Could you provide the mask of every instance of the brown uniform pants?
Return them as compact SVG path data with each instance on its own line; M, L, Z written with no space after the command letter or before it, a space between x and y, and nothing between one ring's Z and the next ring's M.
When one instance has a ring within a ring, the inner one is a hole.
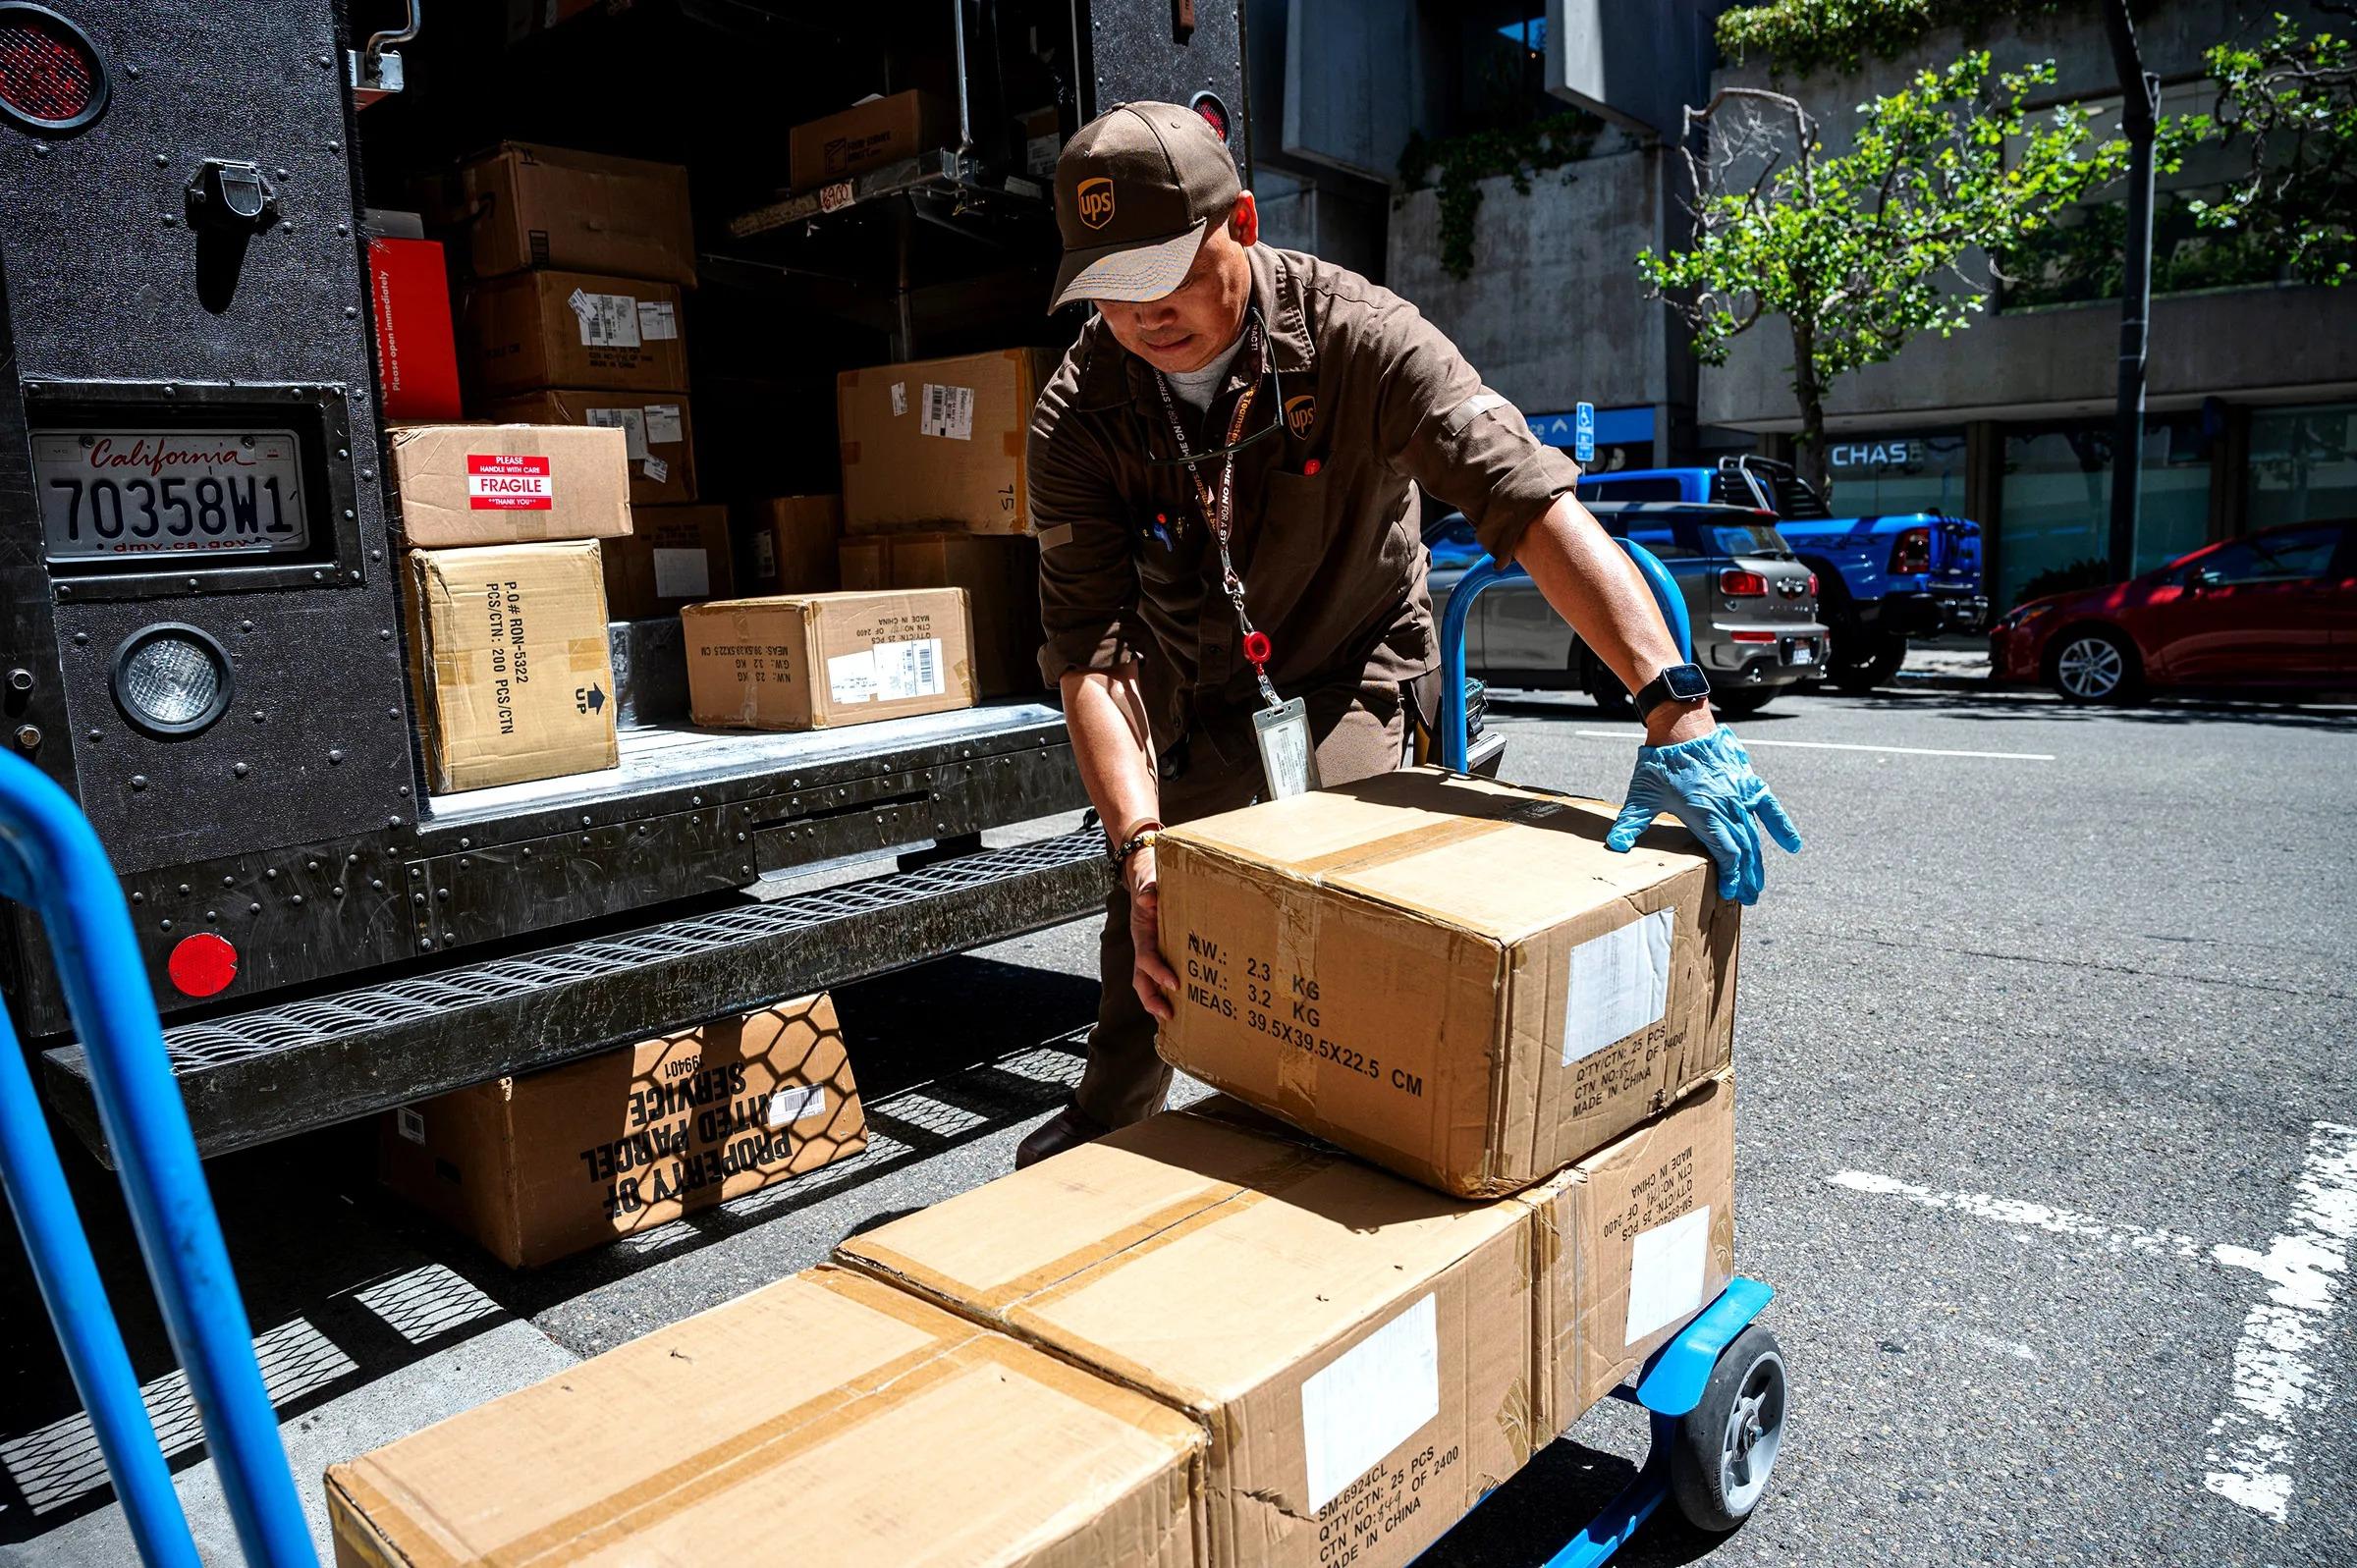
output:
M1086 1068L1074 1098L1082 1113L1111 1128L1130 1124L1161 1109L1174 1074L1156 1052L1156 1022L1136 996L1128 894L1118 882L1109 897L1107 918L1100 940L1101 998L1098 1018L1088 1042ZM1406 708L1400 688L1385 683L1312 691L1305 699L1322 782L1329 785L1348 783L1398 769L1404 750ZM1222 737L1245 759L1240 766L1225 765L1220 752L1198 736L1187 744L1184 764L1160 781L1160 811L1167 826L1248 806L1260 795L1263 782L1247 717L1240 727L1241 741Z

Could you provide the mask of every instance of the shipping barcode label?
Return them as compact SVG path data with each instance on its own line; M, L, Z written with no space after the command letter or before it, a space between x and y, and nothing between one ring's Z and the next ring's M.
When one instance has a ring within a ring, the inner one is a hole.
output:
M1300 1396L1309 1510L1313 1515L1439 1415L1437 1298L1427 1295L1302 1383Z
M974 393L972 388L928 384L921 386L919 416L919 434L969 442L972 437Z
M541 455L469 455L466 458L468 503L470 510L553 510L553 477L550 458Z
M803 1087L783 1087L777 1090L771 1099L767 1113L767 1125L772 1128L784 1127L821 1113L826 1110L826 1088L823 1084Z
M898 417L905 416L907 410L907 400L905 382L893 382L890 387L890 398L893 416Z
M834 701L840 704L902 700L937 695L946 691L946 669L941 638L877 643L867 649L828 659L829 691Z
M648 342L677 339L679 335L676 306L671 302L663 300L641 300L636 302L637 331Z
M680 405L655 405L646 406L642 409L646 443L650 445L665 445L680 444L685 440L684 421Z
M399 1135L406 1140L421 1145L426 1142L425 1122L421 1112L413 1107L404 1106L396 1108L396 1125Z
M1624 1345L1632 1345L1657 1330L1690 1315L1701 1307L1709 1255L1710 1208L1706 1205L1637 1235L1632 1242L1628 1285Z
M1661 1020L1666 1013L1675 911L1663 909L1573 946L1569 957L1561 1064L1566 1065L1614 1045Z
M648 430L643 410L638 408L617 407L586 409L585 420L590 426L618 428L624 431L626 439L626 460L633 462L647 458Z
M593 294L577 289L569 297L568 302L577 319L581 345L589 347L637 348L641 345L637 301L633 297L614 294Z
M649 456L642 460L641 469L645 477L657 484L667 483L669 475L669 462L665 460Z
M1053 180L1062 148L1060 134L1052 133L1047 135L1028 138L1025 143L1025 167L1027 172L1043 179Z
M701 598L710 595L709 568L705 550L699 549L655 548L651 552L656 596L663 599Z

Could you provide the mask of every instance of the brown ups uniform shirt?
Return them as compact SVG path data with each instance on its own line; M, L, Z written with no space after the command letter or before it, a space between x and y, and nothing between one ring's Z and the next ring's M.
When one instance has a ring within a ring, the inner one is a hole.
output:
M1564 453L1536 441L1517 409L1487 388L1452 343L1405 300L1350 272L1303 253L1251 246L1252 290L1283 390L1285 430L1236 454L1232 550L1254 626L1272 639L1271 676L1283 698L1338 687L1399 686L1438 667L1438 651L1421 543L1416 484L1461 509L1491 555L1508 561L1524 529L1573 487L1579 472ZM1090 321L1034 406L1026 464L1033 523L1040 539L1044 644L1039 667L1051 685L1069 670L1105 670L1138 659L1156 741L1167 753L1192 734L1205 734L1232 768L1251 765L1254 754L1243 721L1260 702L1188 469L1147 462L1176 453L1152 369L1121 348L1101 318ZM1177 404L1193 452L1220 447L1252 367L1242 351L1206 415ZM1276 388L1263 376L1244 435L1266 428ZM1221 459L1198 465L1216 492Z

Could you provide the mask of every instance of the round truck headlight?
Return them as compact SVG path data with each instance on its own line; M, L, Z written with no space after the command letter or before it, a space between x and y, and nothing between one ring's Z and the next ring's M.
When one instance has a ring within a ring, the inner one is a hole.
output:
M219 642L197 627L175 623L158 623L141 628L122 644L114 658L112 687L119 708L135 727L157 737L193 734L214 723L228 707L232 693L232 676L228 659Z

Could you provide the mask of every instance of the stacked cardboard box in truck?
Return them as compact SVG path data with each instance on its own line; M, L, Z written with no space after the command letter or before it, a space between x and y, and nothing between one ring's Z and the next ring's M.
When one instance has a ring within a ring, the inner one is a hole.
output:
M977 690L983 697L1037 692L1041 684L1036 658L1043 638L1038 594L1038 548L1034 540L1018 537L984 537L961 532L895 531L845 538L840 545L841 581L846 591L956 587L966 592L972 619Z
M685 393L640 394L546 389L487 403L479 409L487 419L541 425L611 426L623 430L630 474L629 500L633 507L685 505L698 499L691 403Z
M735 593L733 546L726 508L701 505L636 509L631 536L608 544L604 559L609 612L616 621L631 621L676 615L688 605Z
M839 374L837 399L846 528L852 533L914 524L948 525L977 533L1021 534L1031 531L1023 461L1030 415L1039 388L1055 369L1056 356L1042 350L1011 349L967 356L869 367Z
M474 284L464 295L459 328L463 359L471 377L470 397L485 408L497 399L553 389L680 394L687 387L686 359L681 328L681 292L672 284L570 271L535 269Z
M939 589L897 592L818 594L717 601L690 606L683 613L692 714L696 725L788 730L822 729L970 707L975 700L970 628L962 590Z
M838 549L844 531L842 502L838 494L772 497L748 503L742 510L741 527L749 534L753 587L764 593L799 594L833 591L841 587Z
M692 288L697 279L686 172L684 167L529 143L506 142L419 189L431 227L474 277L489 278L539 267L661 281Z

